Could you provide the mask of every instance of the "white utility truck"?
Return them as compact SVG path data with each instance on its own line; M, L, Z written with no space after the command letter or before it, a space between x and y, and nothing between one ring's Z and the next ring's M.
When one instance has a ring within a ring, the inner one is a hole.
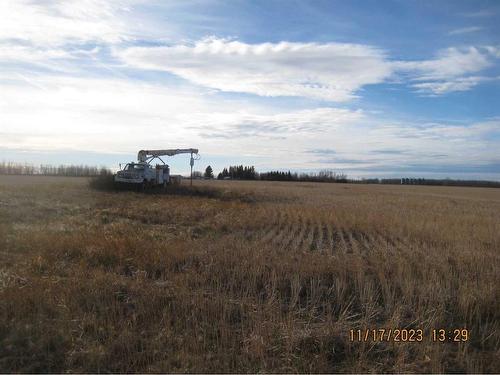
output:
M169 184L179 182L181 176L174 176L170 175L170 168L161 158L161 156L172 156L186 153L190 154L191 175L194 162L198 155L198 149L191 148L187 149L176 149L154 150L140 150L138 153L138 162L127 163L124 168L117 172L114 177L115 185L133 187L141 191L155 186L161 186L165 187ZM150 165L154 159L159 159L163 164Z

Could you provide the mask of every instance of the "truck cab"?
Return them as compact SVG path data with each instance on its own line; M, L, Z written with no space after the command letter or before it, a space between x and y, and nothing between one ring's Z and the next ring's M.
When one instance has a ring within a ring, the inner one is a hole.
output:
M116 173L114 181L119 184L132 184L141 187L163 185L169 184L169 174L170 170L168 165L157 165L153 167L149 164L141 162L137 163L132 162L126 164L124 168Z

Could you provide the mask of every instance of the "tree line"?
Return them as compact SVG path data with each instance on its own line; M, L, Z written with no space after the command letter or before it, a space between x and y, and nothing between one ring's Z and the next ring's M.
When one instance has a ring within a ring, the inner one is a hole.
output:
M217 179L224 179L253 180L281 181L329 182L338 183L372 184L415 185L452 186L491 187L500 188L500 182L496 181L475 180L441 179L415 178L387 178L349 179L346 174L337 172L330 170L323 170L317 173L299 173L288 171L273 171L257 173L254 166L246 166L240 165L238 166L232 166L225 168L218 174ZM210 165L209 173L205 173L205 178L211 178L212 172Z
M257 173L254 166L246 166L240 165L238 166L231 166L228 168L224 168L223 171L218 174L218 179L232 179L249 180L253 180L257 179L258 174Z
M108 168L102 167L83 165L57 165L43 164L36 166L32 164L25 163L5 162L6 161L0 163L0 174L15 175L35 175L56 176L79 177L89 177L105 175L110 175L113 173Z
M261 180L278 181L294 181L317 182L328 182L343 183L348 182L347 175L330 170L323 170L316 173L293 173L290 171L286 172L282 171L272 171L258 174Z
M218 174L217 179L259 180L276 181L298 181L321 182L347 182L347 176L330 170L324 170L317 173L293 173L290 171L274 171L259 173L256 171L254 166L246 166L240 165L238 166L230 166L224 169Z
M385 184L418 185L441 186L487 187L493 187L500 188L500 182L496 181L478 180L463 180L446 178L446 179L413 178L372 178L370 179L352 180L348 181L352 183L375 184Z

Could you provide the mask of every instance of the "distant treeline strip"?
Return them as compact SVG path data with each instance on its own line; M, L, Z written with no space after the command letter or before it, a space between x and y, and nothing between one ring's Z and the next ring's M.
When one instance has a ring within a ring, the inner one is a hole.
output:
M412 178L392 178L354 179L348 179L346 174L340 173L330 170L324 170L317 173L296 173L289 171L273 171L261 173L257 173L254 166L232 166L225 168L218 175L218 179L258 180L279 181L294 181L317 182L344 183L367 184L426 185L437 186L459 186L482 187L491 187L500 188L500 182L496 181L472 180L442 179Z
M348 182L347 176L348 175L329 170L323 170L317 173L293 173L290 171L286 172L280 171L272 171L258 174L261 180L280 181L294 181L317 182L325 182L344 183Z
M500 188L500 181L472 180L442 179L414 178L402 178L380 179L375 178L373 179L350 180L348 181L352 183L375 184L391 184L414 185L444 186L484 187L491 187Z
M0 174L15 175L34 175L57 176L80 177L91 177L95 176L108 175L112 174L111 170L105 167L100 167L84 165L57 165L59 166L44 164L37 166L25 163L25 164L13 162L4 162L0 162Z
M254 166L241 166L232 166L223 169L223 171L218 175L217 179L228 179L251 180L285 181L297 181L320 182L348 182L346 174L340 174L330 170L324 170L317 173L293 173L290 171L286 172L282 171L273 171L261 173L256 172Z

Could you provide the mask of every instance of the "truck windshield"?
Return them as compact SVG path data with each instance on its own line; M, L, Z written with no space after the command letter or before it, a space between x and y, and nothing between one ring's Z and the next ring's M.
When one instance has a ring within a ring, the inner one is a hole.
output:
M128 164L126 168L126 170L141 170L145 168L141 165L137 164Z

